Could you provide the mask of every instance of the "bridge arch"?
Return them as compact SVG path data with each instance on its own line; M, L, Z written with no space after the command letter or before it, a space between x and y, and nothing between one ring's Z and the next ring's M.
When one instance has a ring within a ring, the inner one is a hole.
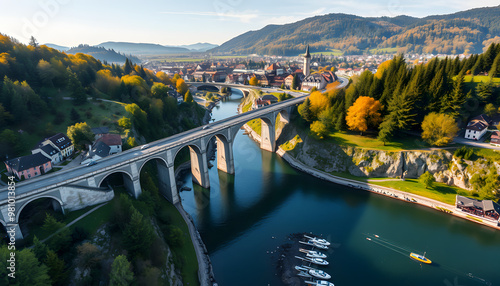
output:
M192 142L185 145L179 147L176 151L174 157L174 163L181 150L183 150L187 147L189 150L190 155L191 170L193 182L205 188L209 188L210 184L208 174L208 163L206 151L206 146L200 146Z
M59 208L64 214L64 204L60 198L54 196L48 195L43 195L41 196L32 198L22 203L22 205L18 208L16 216L16 221L19 222L23 209L31 203L37 200L42 199L47 199L45 198L51 199L53 203L56 202L60 205L57 206L53 204L54 209L55 209Z
M155 164L156 169L158 173L157 180L158 178L158 190L160 194L164 197L170 202L174 204L179 201L179 196L177 191L173 161L169 167L169 163L162 157L155 156L150 158L143 162L139 169L139 180L144 175L143 171L147 171L143 168L148 164Z
M97 185L98 187L102 187L102 185L106 180L111 178L116 175L121 174L122 176L123 185L124 185L126 189L133 197L138 198L141 192L140 182L138 177L134 177L128 170L119 169L117 170L113 170L106 173L102 176Z
M207 142L207 149L211 141L215 138L216 142L217 154L217 168L222 171L229 174L235 174L234 165L234 161L232 147L233 142L226 134L220 133L216 133L209 137L210 138Z
M124 182L125 180L125 175L129 178L127 179L133 180L133 178L132 174L125 170L112 170L112 171L105 173L100 180L97 185L98 187L102 187L102 183L111 176L114 175L119 174L119 173L123 175Z

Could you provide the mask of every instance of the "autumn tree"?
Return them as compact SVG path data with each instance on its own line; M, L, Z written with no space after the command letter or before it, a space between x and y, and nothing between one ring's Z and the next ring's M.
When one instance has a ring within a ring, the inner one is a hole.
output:
M126 286L130 285L133 280L133 273L131 269L131 264L124 255L118 255L114 260L111 266L110 279L110 286Z
M256 86L260 85L259 84L259 81L256 76L253 76L249 81L249 85Z
M318 117L322 110L328 108L330 104L330 100L328 99L327 95L319 91L315 91L310 94L309 98L310 102L310 108L312 115L316 118Z
M497 112L497 108L495 108L495 106L491 103L489 103L485 105L484 109L484 113L489 116L491 117L495 115Z
M322 139L328 134L328 130L326 126L322 121L318 120L313 122L310 127L311 131L317 135L320 139Z
M380 111L382 107L379 101L373 98L365 96L360 96L349 109L346 117L346 121L349 129L362 132L367 130L369 126L376 126L381 120L381 115Z
M181 78L179 78L176 83L176 87L177 91L179 94L183 95L188 91L188 87L184 80Z
M192 95L190 91L189 90L185 93L184 98L184 102L189 103L194 102L193 96Z
M422 139L431 145L438 146L445 146L451 142L456 135L459 130L454 118L452 115L446 114L431 113L424 117L422 124Z
M433 187L435 180L434 176L428 171L424 172L419 178L419 182L424 185L426 189L431 188Z
M81 150L85 149L85 144L91 144L93 140L94 136L89 125L85 122L81 123L77 123L67 128L67 134L73 143L73 144L77 149Z
M157 83L155 82L151 88L151 95L156 98L162 98L168 96L168 93L169 89L165 84L161 83Z
M132 125L130 118L126 117L123 117L118 120L118 124L121 128L126 129L130 129Z

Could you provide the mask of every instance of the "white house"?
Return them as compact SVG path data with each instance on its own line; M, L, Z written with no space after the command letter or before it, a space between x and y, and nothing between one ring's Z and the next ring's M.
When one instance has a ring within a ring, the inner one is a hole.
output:
M44 146L49 144L57 150L59 150L63 158L65 158L73 154L74 148L72 142L66 135L62 133L59 133L55 135L44 140L39 146L40 147Z
M113 154L122 152L122 140L120 135L116 134L105 134L97 140L96 139L96 143L101 142L105 144L110 147L109 154L111 155Z
M473 118L468 124L466 128L465 136L463 136L467 139L476 140L478 140L486 133L491 120L487 115L483 114Z
M50 158L52 165L53 165L57 164L61 162L63 158L61 152L49 144L42 146L33 150L32 149L32 154L40 153L49 158Z

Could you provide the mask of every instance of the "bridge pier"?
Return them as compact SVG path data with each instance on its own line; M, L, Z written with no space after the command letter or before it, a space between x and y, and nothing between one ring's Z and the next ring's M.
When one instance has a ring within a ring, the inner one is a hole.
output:
M204 188L210 188L210 184L208 170L207 157L206 150L199 150L189 146L191 162L191 169L193 182L199 185Z
M176 186L175 175L174 165L168 166L158 163L157 166L159 182L159 190L162 195L170 202L174 205L180 201Z
M267 151L274 152L276 148L275 131L275 124L276 118L272 116L271 120L261 118L261 141L260 148Z
M137 199L142 192L140 183L139 176L138 176L133 179L127 176L123 176L124 183L127 190Z
M232 146L232 142L225 140L221 137L217 135L217 168L222 171L229 174L235 174L234 161Z

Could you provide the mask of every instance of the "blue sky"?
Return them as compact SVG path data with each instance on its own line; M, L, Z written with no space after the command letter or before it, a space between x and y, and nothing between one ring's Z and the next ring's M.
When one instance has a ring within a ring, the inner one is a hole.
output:
M335 1L319 0L288 0L284 1L244 0L190 0L186 1L154 0L147 1L115 0L87 0L83 1L71 0L0 0L0 33L6 34L26 43L32 34L41 43L53 43L66 46L75 46L81 43L94 45L107 41L122 41L156 43L164 45L177 45L204 42L220 44L238 35L250 30L257 30L269 24L280 24L289 23L312 16L333 13L344 13L362 16L387 16L408 15L418 17L439 14L446 14L473 8L499 5L498 0L458 0L453 2L440 0L339 0Z

